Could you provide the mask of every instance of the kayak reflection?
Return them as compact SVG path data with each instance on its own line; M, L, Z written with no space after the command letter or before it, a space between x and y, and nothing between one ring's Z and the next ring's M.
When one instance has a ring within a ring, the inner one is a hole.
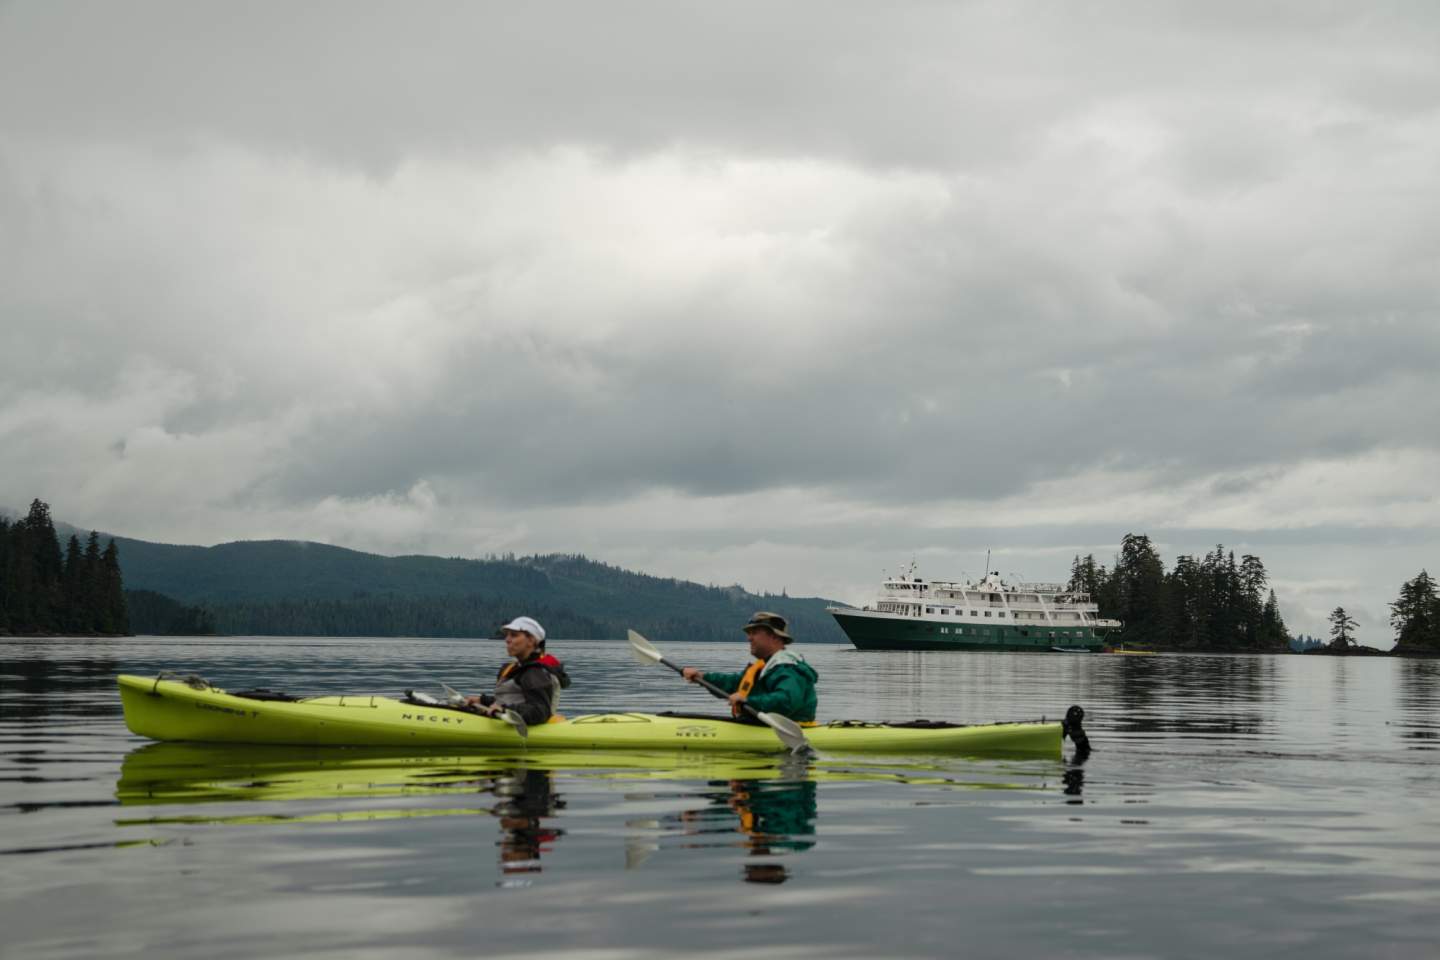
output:
M891 782L965 789L1044 790L1048 781L1064 769L1058 762L1033 760L979 765L957 760L898 762L823 759L807 763L769 755L680 754L612 751L513 753L461 753L371 748L155 743L136 748L123 759L115 797L123 805L396 797L408 795L474 794L477 779L534 770L562 773L568 777L628 780L690 781L704 783L743 781Z
M541 860L565 834L560 822L569 815L562 785L598 780L625 783L680 782L679 791L637 792L627 787L626 801L663 804L673 810L657 819L627 821L624 842L627 868L636 868L669 845L741 847L753 858L769 858L806 851L816 845L817 783L868 781L963 790L1049 790L1064 768L1052 761L974 763L949 759L901 763L848 759L799 760L766 755L628 753L619 751L457 754L374 748L299 747L157 743L137 748L124 758L114 795L127 808L185 804L171 816L134 816L116 821L117 825L326 823L460 816L492 817L499 823L498 859L504 885L541 871ZM746 882L779 883L788 880L789 870L774 862L748 862L742 870ZM225 805L210 814L203 807Z

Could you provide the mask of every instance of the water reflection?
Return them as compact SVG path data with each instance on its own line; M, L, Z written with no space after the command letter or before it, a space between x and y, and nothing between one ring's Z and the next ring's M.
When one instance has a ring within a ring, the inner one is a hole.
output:
M497 867L500 886L525 886L543 871L543 861L566 835L565 819L594 815L589 809L572 810L565 794L573 789L594 800L597 784L673 782L677 789L626 794L627 803L671 808L654 818L627 821L623 842L627 869L639 868L661 849L731 848L745 852L740 878L747 883L783 883L792 878L790 868L774 861L815 848L821 783L867 783L956 790L1053 791L1058 764L1034 760L973 766L965 761L874 762L747 755L547 752L533 755L457 755L375 749L155 743L125 755L112 801L126 807L182 806L175 814L123 816L113 822L124 829L210 824L247 825L366 823L413 818L492 817L497 825ZM1069 802L1077 802L1083 779L1076 770L1062 774ZM224 805L212 814L195 806ZM466 804L464 797L493 798Z
M1066 803L1076 805L1083 804L1082 798L1085 776L1081 760L1066 770L1062 776L1063 788L1063 794L1068 798Z
M117 825L327 823L401 818L488 814L496 819L500 833L495 842L502 886L525 885L525 876L542 873L542 859L567 832L558 822L568 804L556 787L556 773L596 779L702 779L678 797L705 802L652 825L688 839L681 846L712 846L718 836L760 858L814 847L818 787L806 762L787 758L623 754L550 754L536 757L462 756L345 748L306 748L158 743L136 749L124 758L114 796L122 806L244 802L245 812L121 818ZM478 794L493 796L497 802L480 806L424 805L408 809L378 808L368 801ZM789 873L777 864L754 864L743 872L747 882L782 883ZM632 838L627 847L627 866L638 867L657 846ZM252 805L259 800L282 805L286 812L258 814ZM839 778L864 777L864 769L830 771ZM309 801L333 801L318 813ZM782 779L762 779L756 774L776 774ZM878 777L896 779L888 771Z
M1138 658L1120 657L1108 658L1109 697L1121 715L1111 719L1114 727L1124 734L1186 734L1205 737L1257 735L1265 731L1268 705L1278 684L1276 658L1255 656L1209 656L1187 655Z
M1400 669L1397 700L1400 714L1394 725L1400 729L1400 736L1409 750L1440 750L1440 717L1440 661L1434 660L1406 659Z
M113 688L117 665L115 660L104 656L81 657L57 655L60 651L52 645L63 641L38 640L0 643L0 721L9 721L27 725L50 721L58 717L105 716L115 712L109 698L97 695Z
M823 647L804 651L824 676L828 717L941 718L970 722L1058 715L1071 703L1083 704L1095 751L1085 762L823 757L795 772L771 757L602 755L376 755L360 750L139 745L122 724L112 673L199 672L231 687L270 686L297 692L390 692L440 679L459 685L488 672L494 646L434 641L136 640L0 643L0 855L1 953L62 959L141 950L171 957L370 955L407 948L433 958L534 953L541 925L549 956L586 951L656 958L693 944L719 955L875 956L877 941L896 956L953 954L959 930L970 953L1045 956L1059 944L1078 957L1175 956L1178 944L1254 955L1429 956L1436 941L1440 822L1430 805L1440 724L1440 662L1379 658L1345 660L1321 657L877 655ZM622 643L595 642L570 648L584 675L566 709L675 709L694 693L658 671L635 673ZM725 645L688 644L675 656L701 665L729 663ZM535 913L529 883L565 903L565 911Z
M497 843L502 874L507 877L541 871L540 858L566 832L549 821L565 807L565 801L555 792L550 771L538 769L514 769L495 776L490 791L503 800L490 810L499 820L501 836Z
M717 781L708 784L705 806L685 810L669 819L669 823L685 840L679 845L690 848L720 845L737 846L756 858L800 852L813 848L817 813L817 785L803 768L788 773L798 779ZM779 864L746 864L742 876L748 882L778 883L788 879L789 872Z
M186 815L120 819L118 825L194 824L323 823L445 816L491 815L498 822L498 862L504 886L517 877L541 872L541 858L565 832L554 821L566 806L547 768L518 764L504 757L461 756L338 749L271 747L221 747L174 743L147 745L125 756L114 794L122 805L217 803L269 801L286 805L290 812L258 814L251 809L239 815ZM407 809L350 803L401 797L476 795L493 797L496 803L478 806L426 805ZM308 801L343 801L341 805L317 813Z

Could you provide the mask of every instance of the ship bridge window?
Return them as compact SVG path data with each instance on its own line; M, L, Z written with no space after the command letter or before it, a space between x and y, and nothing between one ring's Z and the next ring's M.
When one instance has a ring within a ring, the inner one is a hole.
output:
M975 617L973 616L978 616L978 611L974 610L970 610L970 616Z
M984 612L984 616L988 618L992 616L992 612L988 610Z
M1006 613L1005 611L1001 611L996 615L1001 618L1002 618L1006 617Z
M928 606L924 609L926 613L934 613L934 608Z

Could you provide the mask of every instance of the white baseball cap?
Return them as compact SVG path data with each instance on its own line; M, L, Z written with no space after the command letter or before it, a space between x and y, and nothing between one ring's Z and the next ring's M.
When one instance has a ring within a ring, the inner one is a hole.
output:
M532 617L520 616L500 628L505 631L519 631L528 633L541 643L545 641L546 634L544 628Z

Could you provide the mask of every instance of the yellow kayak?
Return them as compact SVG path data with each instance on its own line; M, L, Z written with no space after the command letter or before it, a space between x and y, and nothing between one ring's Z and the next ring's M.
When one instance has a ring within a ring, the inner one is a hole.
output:
M118 680L126 724L133 733L156 740L225 743L502 750L621 751L783 752L786 748L770 728L711 716L672 714L622 713L581 715L528 728L526 735L505 722L449 707L370 695L344 695L275 699L260 692L231 694L200 679L175 680L121 675ZM1063 724L1041 721L977 725L835 721L805 728L805 736L817 751L857 753L1060 756Z

